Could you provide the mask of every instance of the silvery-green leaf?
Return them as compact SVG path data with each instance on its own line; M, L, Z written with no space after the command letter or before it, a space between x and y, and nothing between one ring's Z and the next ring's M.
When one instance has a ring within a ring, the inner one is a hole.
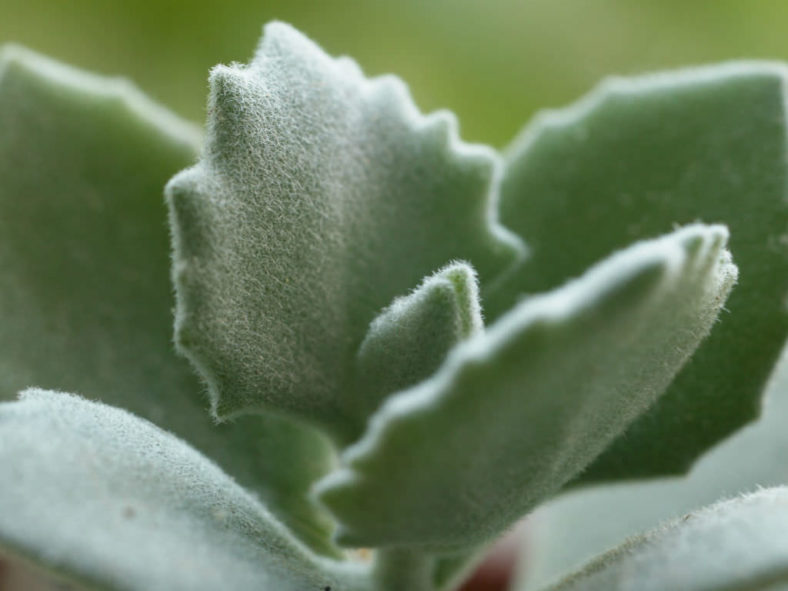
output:
M125 80L97 76L60 64L22 48L8 46L0 55L0 400L31 385L73 391L129 410L179 435L222 466L231 475L260 494L274 512L315 546L330 551L326 541L329 523L306 497L311 481L330 467L333 456L319 436L277 419L248 418L231 425L214 426L203 392L188 363L175 355L172 344L172 306L168 229L162 186L172 174L195 159L200 140L197 130L150 100Z
M492 184L498 173L498 156L490 149L461 143L451 114L422 115L413 104L404 85L393 76L367 80L352 59L331 57L287 24L268 24L260 47L249 65L218 66L212 73L206 148L199 163L175 177L168 187L173 222L177 295L176 340L209 382L217 415L226 416L252 410L286 412L322 423L341 437L349 432L345 423L356 353L373 318L396 297L417 286L423 277L454 260L466 260L478 271L482 284L516 259L520 243L495 223Z
M611 79L571 108L539 115L509 150L500 201L501 221L526 239L532 255L502 290L485 300L486 314L492 318L506 311L520 294L545 291L576 275L600 257L640 237L654 235L673 224L701 222L727 224L731 232L731 249L742 271L739 285L727 305L730 314L699 350L654 409L636 423L579 477L582 482L682 473L701 452L759 414L761 391L788 333L785 299L788 288L788 145L785 126L785 68L780 65L744 62L628 79Z
M56 575L94 589L146 591L245 591L253 589L282 591L365 590L362 573L314 555L296 541L258 501L218 467L178 438L122 410L59 392L27 390L18 401L0 404L0 551L26 560Z
M366 436L343 453L343 467L318 483L320 498L339 519L338 540L343 545L412 546L437 551L455 550L485 542L554 493L581 470L656 399L710 329L737 275L724 246L728 232L721 226L692 225L659 239L639 243L601 262L582 277L553 292L526 300L495 322L488 331L455 347L444 366L431 378L388 399L371 420Z
M671 590L694 591L779 591L788 587L788 488L778 487L719 503L678 519L644 535L629 540L621 546L591 562L582 569L549 588L545 591L658 591Z
M482 331L483 325L475 273L466 263L455 263L426 278L412 293L395 299L371 324L357 354L355 415L362 421L377 408L387 395L413 385L429 377L442 363L453 346Z
M788 412L788 353L786 349L765 393L764 412L760 420L745 428L704 455L685 477L643 482L607 484L570 491L536 510L528 520L528 541L519 575L519 589L535 590L564 573L578 568L592 557L620 544L629 537L654 527L661 522L692 511L723 497L752 491L758 486L774 486L788 483L788 429L784 426Z

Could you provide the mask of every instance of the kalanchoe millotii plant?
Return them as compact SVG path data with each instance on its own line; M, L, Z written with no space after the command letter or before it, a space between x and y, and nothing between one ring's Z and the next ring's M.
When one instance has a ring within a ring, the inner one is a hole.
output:
M503 155L459 140L453 115L420 113L397 78L367 79L349 58L332 59L292 27L271 23L251 63L213 69L206 137L123 82L89 75L12 46L5 49L0 66L0 371L3 397L34 385L0 408L0 546L5 554L79 587L104 589L340 591L449 590L460 584L493 541L524 515L561 491L591 483L684 473L704 450L758 415L760 393L788 332L784 301L788 283L785 69L772 63L739 63L608 82L572 108L540 115ZM627 545L557 584L560 589L736 589L787 582L788 491L776 488L714 506ZM190 360L210 394L209 414L201 385L175 348ZM175 286L175 347L172 343L171 277Z

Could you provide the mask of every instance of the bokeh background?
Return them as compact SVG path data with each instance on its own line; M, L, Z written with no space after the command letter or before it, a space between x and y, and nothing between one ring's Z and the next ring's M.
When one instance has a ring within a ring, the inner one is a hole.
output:
M408 81L421 109L449 108L459 115L464 139L505 146L538 108L560 106L572 101L605 75L631 73L742 57L788 59L788 3L777 0L715 0L692 2L681 0L407 0L0 0L0 42L14 41L82 67L109 74L125 74L147 92L191 120L203 121L207 73L212 64L246 60L251 56L264 22L274 19L285 20L305 32L333 54L352 54L369 74L396 73Z

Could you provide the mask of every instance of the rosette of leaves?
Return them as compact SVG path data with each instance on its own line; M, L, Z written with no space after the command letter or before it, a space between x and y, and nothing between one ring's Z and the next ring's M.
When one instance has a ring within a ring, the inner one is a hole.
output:
M6 555L78 587L112 589L438 590L455 588L494 539L522 516L566 488L596 481L682 473L703 450L757 415L761 389L786 335L786 159L784 71L778 64L739 63L608 82L572 108L540 115L505 154L461 142L451 113L420 114L398 78L367 79L351 59L330 57L288 25L273 23L249 65L219 66L213 70L206 137L120 80L97 78L12 46L4 51L0 68L0 380L6 400L0 408L0 547ZM735 581L721 562L702 561L703 576L682 579L685 588L733 588L785 570L788 562L766 513L786 520L785 492L780 489L719 507L591 568L609 574L572 577L565 588L606 588L640 560L656 566L643 572L656 587L662 570L691 563L693 550L669 553L674 535L700 540L698 553L727 532L726 556L742 555ZM748 539L765 548L763 561L742 550ZM743 519L750 537L734 537Z

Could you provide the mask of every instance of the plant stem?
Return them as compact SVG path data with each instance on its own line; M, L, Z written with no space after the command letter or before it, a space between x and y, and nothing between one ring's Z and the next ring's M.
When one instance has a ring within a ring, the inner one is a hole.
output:
M434 587L433 582L433 576L434 558L419 552L403 549L381 549L377 551L373 568L373 578L381 591L432 591Z

